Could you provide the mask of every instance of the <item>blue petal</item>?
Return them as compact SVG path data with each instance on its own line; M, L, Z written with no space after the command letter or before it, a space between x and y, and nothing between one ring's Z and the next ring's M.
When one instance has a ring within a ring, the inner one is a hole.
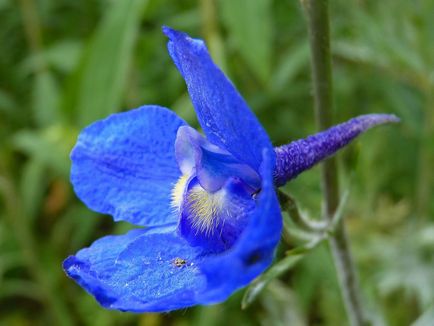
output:
M280 238L281 224L281 216L273 184L272 173L274 164L272 156L266 156L261 169L261 175L263 179L263 188L257 199L257 207L249 217L248 225L232 248L218 255L205 251L200 247L191 247L187 241L175 232L175 227L153 228L145 230L134 230L123 236L108 236L97 241L89 248L84 249L64 261L65 272L89 292L106 308L137 312L146 312L168 311L187 307L198 304L209 304L223 301L239 288L247 284L269 266L273 258L275 248Z
M72 165L71 172L71 181L78 196L88 207L98 212L112 215L116 221L123 220L139 225L159 225L175 222L177 218L170 205L171 191L180 174L175 157L175 139L178 128L185 124L175 113L164 108L156 106L145 106L138 109L112 115L105 119L94 123L82 131L71 154Z
M66 259L63 266L66 273L96 298L99 303L106 308L137 312L149 312L168 311L183 308L197 304L196 294L204 290L206 281L198 266L203 253L199 247L193 248L188 245L185 240L177 235L173 228L157 228L149 230L134 230L125 235L119 236L108 236L98 240L89 248L84 249Z
M214 192L222 188L230 177L238 177L255 190L260 189L260 180L259 176L254 169L236 159L228 152L212 144L194 129L188 126L179 127L175 144L175 152L178 163L183 174L188 175L196 174L201 185L205 189L210 192Z
M214 144L228 151L240 161L249 165L258 171L262 158L262 148L268 148L271 154L272 145L266 133L239 93L223 73L213 62L203 41L198 39L192 39L186 34L164 26L163 31L170 39L168 46L169 53L186 82L188 90L200 123L208 139Z
M233 247L223 254L211 257L201 266L202 272L206 275L207 281L207 290L199 294L198 300L208 303L220 302L224 300L234 291L241 287L245 286L266 269L271 263L274 257L274 253L276 246L280 239L282 224L282 218L278 201L273 182L274 156L267 150L263 150L263 162L260 168L260 173L263 181L262 189L257 198L257 204L256 208L249 217L249 223Z

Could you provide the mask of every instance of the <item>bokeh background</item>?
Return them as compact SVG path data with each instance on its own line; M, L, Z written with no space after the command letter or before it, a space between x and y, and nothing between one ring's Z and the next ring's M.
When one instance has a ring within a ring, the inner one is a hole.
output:
M91 212L75 197L69 182L69 153L80 130L86 125L111 113L137 107L143 104L160 104L173 109L194 126L198 126L184 83L166 52L166 40L161 31L161 25L168 25L205 39L215 60L231 78L257 115L276 146L315 132L306 23L300 2L293 0L0 0L0 325L347 325L329 249L324 244L309 254L293 269L269 285L250 308L240 310L241 290L225 303L208 307L197 307L167 314L131 314L105 310L63 273L61 263L64 258L104 235L126 232L131 226ZM393 0L330 0L334 74L335 121L340 122L360 114L375 112L396 113L403 123L371 130L339 154L341 189L349 190L350 196L345 216L365 301L377 325L434 325L434 203L433 199L434 129L434 0L399 1ZM317 167L286 185L286 190L295 197L305 213L313 217L319 217L321 205L320 175Z

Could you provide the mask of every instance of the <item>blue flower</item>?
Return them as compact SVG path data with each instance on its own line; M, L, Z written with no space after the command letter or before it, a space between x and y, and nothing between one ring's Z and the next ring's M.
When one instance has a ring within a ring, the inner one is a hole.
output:
M194 39L183 33L164 27L165 34L169 37L168 51L185 81L205 137L190 127L172 111L159 106L145 106L126 112L112 115L85 128L81 133L71 154L72 165L71 180L77 195L90 208L98 212L112 215L115 221L126 221L141 227L124 235L103 237L64 261L64 271L92 295L106 308L137 312L169 311L199 304L210 304L223 301L232 293L250 282L271 264L282 226L281 215L275 189L327 156L331 155L369 127L397 119L389 115L370 115L359 117L318 134L274 149L267 135L238 92L212 60L203 41Z

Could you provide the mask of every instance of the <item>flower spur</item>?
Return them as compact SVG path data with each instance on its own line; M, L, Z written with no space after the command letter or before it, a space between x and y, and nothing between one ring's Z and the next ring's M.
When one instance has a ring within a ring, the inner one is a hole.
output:
M271 264L282 226L282 219L275 189L341 148L366 129L378 124L396 121L396 117L382 114L373 114L359 117L320 133L274 149L266 133L232 84L213 62L203 41L166 27L164 32L169 38L168 47L169 53L185 81L200 124L206 137L197 132L170 110L157 106L144 106L135 110L112 115L87 127L82 131L72 152L71 182L78 197L90 208L98 212L112 215L115 221L126 221L145 228L135 229L124 235L103 237L64 261L63 267L66 273L91 294L105 308L137 312L169 311L199 304L210 304L223 301L232 293L250 282Z

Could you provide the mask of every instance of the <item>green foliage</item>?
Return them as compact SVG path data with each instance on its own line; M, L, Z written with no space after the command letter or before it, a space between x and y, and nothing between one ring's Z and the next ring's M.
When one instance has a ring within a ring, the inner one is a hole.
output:
M132 314L103 310L93 299L62 273L61 262L65 257L104 235L124 232L132 226L125 223L114 224L111 219L92 212L76 199L69 184L69 154L80 128L111 113L149 103L169 106L193 125L197 124L183 81L168 57L160 26L169 25L206 39L214 56L237 86L265 127L276 146L315 132L312 104L306 24L298 1L240 0L171 1L167 0L96 0L81 1L59 0L2 0L0 4L0 41L3 47L0 59L0 325L212 325L346 325L346 319L328 246L301 233L285 213L286 231L274 265L248 288L237 293L225 303L166 314ZM429 0L402 1L336 0L331 3L334 64L335 120L342 121L358 114L373 112L394 112L403 119L401 125L371 131L339 155L342 189L352 188L344 213L365 299L376 325L432 325L434 298L434 204L432 167L434 163L434 91L432 43L434 36L434 3ZM321 197L319 170L313 169L285 186L285 191L294 197L303 216L320 217ZM287 256L288 252L302 250L303 255ZM242 297L247 308L241 310Z
M147 0L114 1L105 13L104 17L95 32L81 60L79 70L72 83L72 95L65 98L65 105L73 114L79 127L83 127L114 112L118 111L126 84L128 69L131 63L133 50L143 8Z
M228 30L229 38L255 74L265 83L269 76L272 60L272 31L271 0L257 0L253 1L245 0L234 1L228 0L223 0L218 3L221 5L223 21Z
M247 289L244 295L242 302L242 308L244 309L251 305L258 296L266 286L276 278L287 272L296 265L296 264L301 258L301 256L295 255L289 255L281 260L260 276L251 283Z

